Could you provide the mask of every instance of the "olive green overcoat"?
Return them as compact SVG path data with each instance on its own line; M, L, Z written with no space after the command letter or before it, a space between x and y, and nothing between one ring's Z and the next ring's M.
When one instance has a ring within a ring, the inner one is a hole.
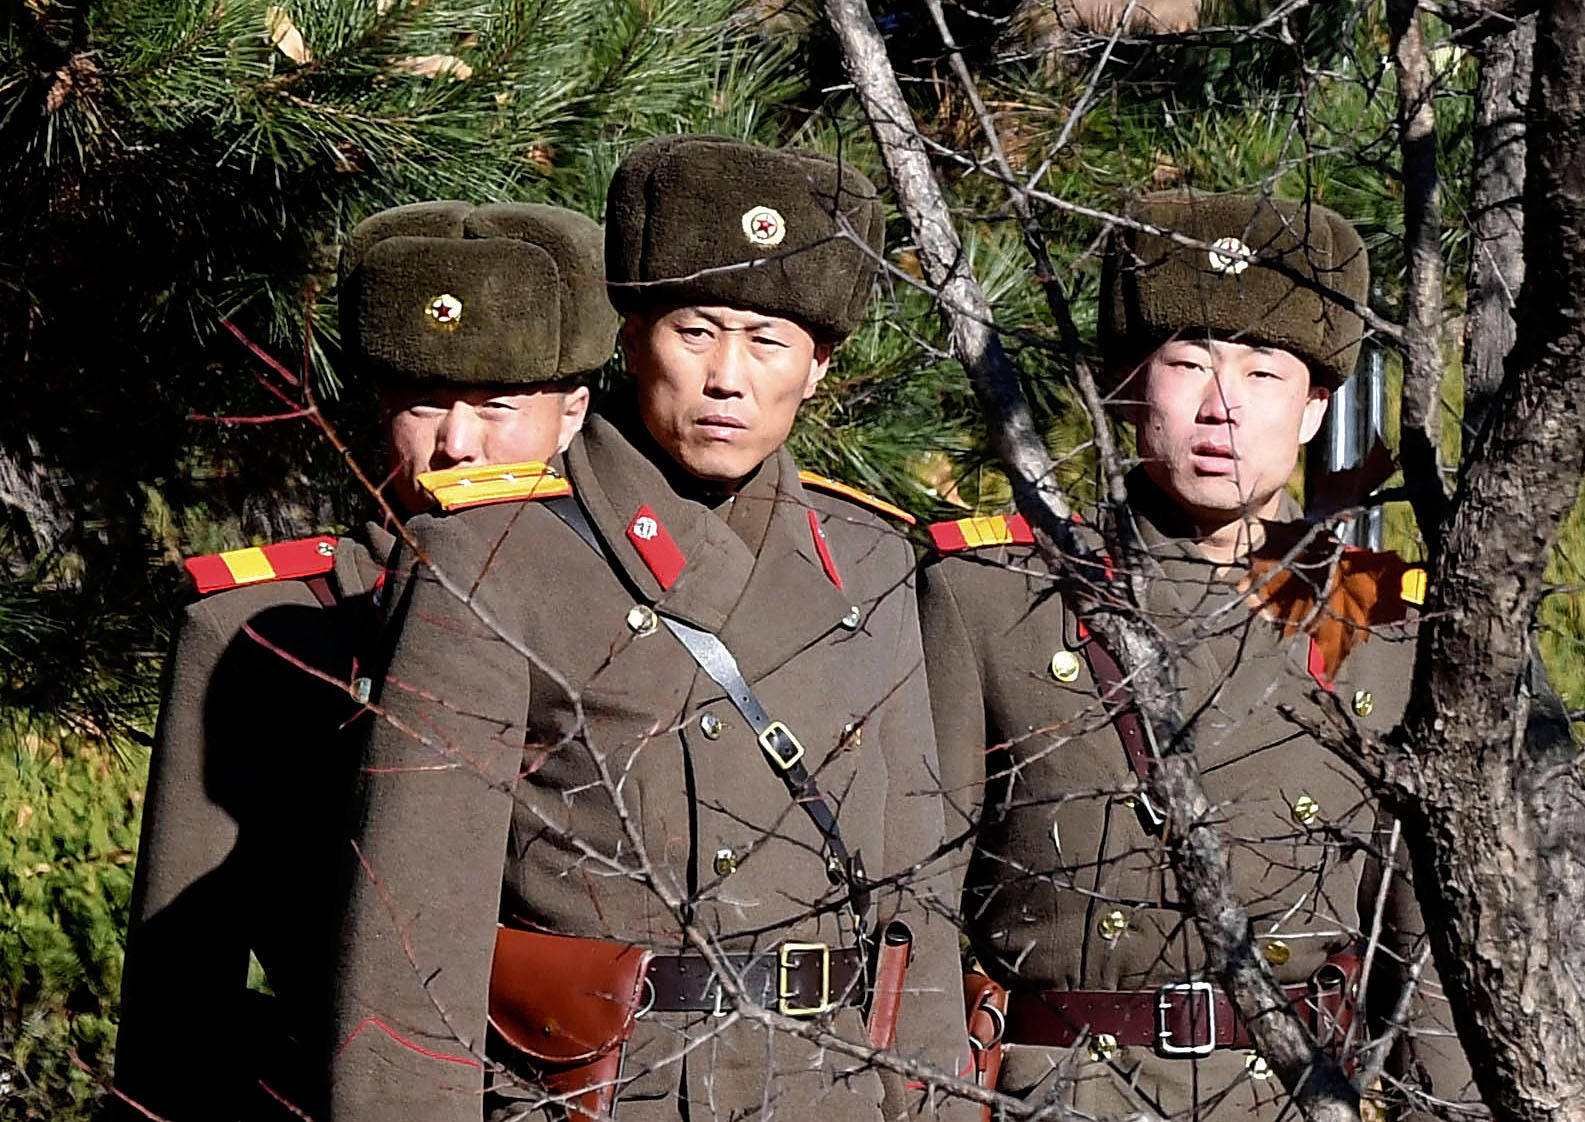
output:
M766 951L785 939L851 945L812 823L791 801L741 716L668 631L645 621L651 605L720 635L769 712L792 729L876 887L873 926L899 917L916 937L897 1050L955 1074L967 1061L950 872L938 861L943 822L917 618L913 551L901 528L857 502L805 489L785 451L774 454L732 502L713 507L680 494L656 463L670 462L629 423L594 417L565 454L566 474L615 567L540 502L505 503L415 519L409 526L426 558L400 596L401 619L356 801L358 857L341 952L331 1118L341 1122L394 1118L430 1122L518 1116L524 1108L511 1057L486 1041L487 989L497 922L681 953L686 947L674 902L685 902L699 932L725 951ZM640 1019L626 1053L617 1115L626 1121L686 1118L877 1119L921 1104L858 1057L729 1014L654 1013ZM669 537L685 561L668 591L635 546ZM865 1038L859 1010L843 1006L826 1023L849 1042ZM465 605L435 579L437 570L471 598Z
M115 1081L118 1091L171 1122L215 1118L294 1117L259 1088L259 1080L312 1114L315 1078L308 1066L321 1049L306 1039L322 1019L345 815L357 744L343 729L361 709L348 690L375 630L372 597L392 537L371 524L362 539L340 538L322 586L331 602L325 605L303 580L274 580L213 593L187 606L167 662L163 701L145 798L122 986ZM264 968L275 1001L247 989L250 949ZM145 1114L123 1105L126 1118Z
M974 836L963 900L966 930L982 969L1014 990L1144 990L1206 976L1200 939L1182 906L1158 839L1143 827L1131 797L1138 785L1083 654L1084 632L1036 546L1010 544L948 553L928 562L921 576L923 627L951 832ZM1219 569L1186 537L1160 493L1137 470L1129 479L1132 509L1148 552L1146 613L1161 629L1175 660L1182 708L1258 945L1282 984L1304 983L1329 956L1369 932L1390 825L1356 774L1304 732L1299 722L1339 716L1368 735L1385 734L1403 713L1414 655L1413 632L1406 623L1378 625L1350 651L1325 688L1311 671L1312 643L1252 611L1238 582L1247 568ZM1099 1061L1087 1047L1065 1050L1013 1044L1007 1048L1000 1088L1017 1096L1045 1092L1061 1077L1067 1103L1096 1116L1275 1117L1286 1096L1246 1051L1221 1050L1199 1059L1166 1058L1138 1045ZM1417 1067L1440 1098L1462 1098L1468 1073L1451 1030L1433 975L1415 1009L1415 1032L1393 1066L1397 1073ZM1370 995L1391 1006L1421 933L1409 881L1406 842L1398 847ZM1326 566L1306 571L1317 584L1326 584ZM1298 517L1297 505L1286 502L1283 517Z

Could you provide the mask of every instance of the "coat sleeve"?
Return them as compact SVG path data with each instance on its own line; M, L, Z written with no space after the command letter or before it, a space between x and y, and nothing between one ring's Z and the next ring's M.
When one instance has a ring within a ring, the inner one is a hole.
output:
M247 932L225 918L237 915L236 884L226 867L238 842L239 824L223 778L208 774L211 759L207 705L211 684L233 635L215 619L211 605L201 600L187 610L168 659L162 709L149 768L123 978L115 1078L117 1089L139 1106L175 1121L208 1116L218 1103L235 1102L243 1092L236 1051L220 1033L193 1030L198 1026L241 1021L235 1002L242 996L248 968ZM141 1113L130 1106L121 1113L129 1119Z
M529 685L528 664L502 635L515 626L504 612L497 632L436 579L436 569L473 594L476 604L510 602L495 556L493 522L473 511L447 517L418 518L410 527L428 564L418 565L398 593L387 671L355 790L345 912L337 954L330 1078L331 1115L340 1122L404 1119L413 1122L477 1122L481 1115L488 991L515 777L521 765Z
M916 600L910 588L894 664L900 685L883 710L881 734L888 766L885 847L889 877L914 869L897 891L885 893L879 901L877 932L892 918L905 922L914 933L913 958L908 974L895 1047L900 1054L926 1061L943 1074L961 1075L969 1064L956 910L957 879L952 870L953 853L945 852L940 767L933 732ZM927 1105L920 1090L906 1088L902 1079L886 1076L888 1118L933 1113L956 1122L967 1122L978 1115L978 1107L954 1097ZM905 563L912 566L910 550Z
M942 769L942 782L948 837L963 841L953 863L962 878L973 843L973 830L980 817L986 786L987 730L980 661L953 586L953 576L966 568L967 562L948 557L923 567L920 578L920 616L932 716Z

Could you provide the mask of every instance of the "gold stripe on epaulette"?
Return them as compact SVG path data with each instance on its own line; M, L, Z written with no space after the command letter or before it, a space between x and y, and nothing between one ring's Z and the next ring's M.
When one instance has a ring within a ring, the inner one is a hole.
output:
M998 515L968 517L958 520L958 525L967 545L974 548L993 545L1009 544L1013 543L1013 534L1005 516Z
M1403 574L1401 581L1401 598L1404 602L1416 605L1423 605L1427 589L1427 572L1422 568L1409 568Z
M238 585L270 580L276 576L275 570L262 549L258 547L250 547L221 553L219 556Z
M424 473L417 478L419 483L445 512L495 502L555 497L571 494L571 485L545 464L535 461L508 464L458 468Z

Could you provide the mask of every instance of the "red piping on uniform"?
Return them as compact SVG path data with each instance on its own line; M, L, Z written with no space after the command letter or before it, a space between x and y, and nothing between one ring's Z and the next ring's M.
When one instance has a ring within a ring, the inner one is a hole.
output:
M335 1058L339 1058L345 1050L355 1041L365 1028L372 1025L386 1034L391 1040L413 1052L440 1061L453 1063L474 1068L482 1068L482 1063L471 1057L459 1057L428 1049L398 1034L377 1017L370 1016L364 1019L335 1052Z
M840 592L843 588L843 581L831 555L824 532L820 525L818 515L814 509L808 508L807 514L815 547L825 572L828 577Z

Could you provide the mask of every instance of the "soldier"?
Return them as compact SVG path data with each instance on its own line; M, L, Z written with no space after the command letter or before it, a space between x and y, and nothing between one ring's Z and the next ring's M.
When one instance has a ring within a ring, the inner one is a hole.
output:
M967 1062L949 881L931 869L943 829L904 511L798 469L783 446L796 414L865 310L883 233L881 203L863 175L823 155L680 135L640 144L615 174L607 211L607 272L632 382L595 416L565 454L566 488L523 503L473 506L453 492L450 513L416 519L410 527L428 560L404 588L404 614L361 781L358 871L343 942L331 1116L340 1122L397 1117L432 1122L534 1116L549 1093L575 1117L877 1119L928 1109L924 1094L867 1061L870 1042L953 1074ZM787 1028L831 1033L817 1042Z
M1318 430L1332 389L1351 373L1363 330L1359 316L1324 290L1364 303L1369 279L1364 248L1352 226L1324 207L1243 196L1179 192L1146 197L1131 217L1194 241L1131 229L1113 237L1103 267L1102 351L1137 437L1139 464L1127 476L1129 515L1144 549L1145 612L1173 653L1179 696L1258 948L1324 1042L1358 1047L1381 1028L1378 1005L1391 1010L1419 936L1403 843L1397 849L1367 995L1353 999L1391 832L1362 781L1305 732L1343 714L1369 736L1394 726L1405 703L1415 645L1405 620L1425 577L1394 555L1345 550L1303 516L1284 488L1303 444ZM976 1057L1010 1095L1054 1094L1094 1117L1147 1114L1181 1118L1274 1117L1286 1101L1221 990L1205 973L1203 953L1161 850L1159 815L1138 790L1152 760L1117 664L1086 632L1061 581L1020 516L964 519L931 527L937 553L923 573L922 615L933 704L953 828L976 836L963 903L966 928L982 971L1010 992L1004 1020L976 1005L977 1038L1005 1043ZM1468 1074L1455 1042L1433 1035L1451 1022L1423 1001L1393 1070L1419 1072L1433 1095L1460 1098ZM983 1004L984 978L969 987Z
M275 1100L314 1112L310 1060L323 1050L306 1037L324 996L346 804L355 758L343 731L368 698L370 649L384 567L396 541L386 526L370 521L361 538L325 536L189 560L201 598L187 609L173 649L147 793L125 968L116 1076L117 1091L140 1107L172 1120L297 1116ZM582 420L589 391L569 381L601 365L613 350L617 317L604 297L600 226L586 217L552 207L439 202L397 208L371 217L354 230L343 258L343 338L360 372L376 383L383 407L395 504L409 514L426 504L415 480L425 471L548 458L563 449ZM271 1003L247 989L250 950L256 953L278 1002ZM578 309L562 346L561 325L543 317L565 294Z

